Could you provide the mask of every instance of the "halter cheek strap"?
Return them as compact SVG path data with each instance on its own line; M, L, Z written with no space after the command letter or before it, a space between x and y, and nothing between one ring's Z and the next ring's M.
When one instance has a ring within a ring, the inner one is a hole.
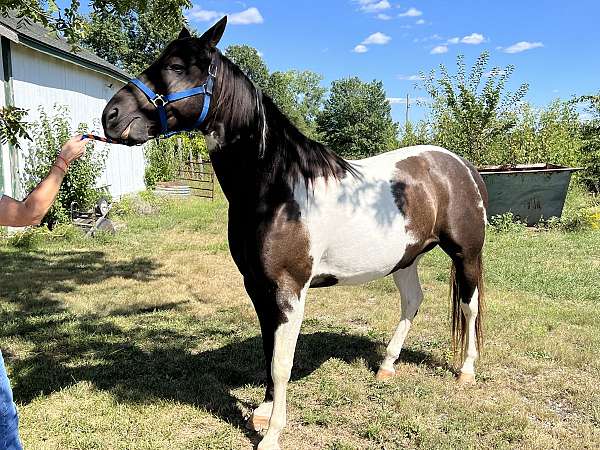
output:
M139 79L133 79L129 81L140 90L148 99L151 104L157 109L161 126L161 130L160 134L168 137L183 131L190 131L198 128L206 118L208 114L210 106L216 74L216 65L212 62L208 71L208 77L205 83L197 87L164 95L157 94ZM200 115L191 128L174 131L168 131L168 125L167 114L165 106L170 103L197 95L204 95L202 109Z

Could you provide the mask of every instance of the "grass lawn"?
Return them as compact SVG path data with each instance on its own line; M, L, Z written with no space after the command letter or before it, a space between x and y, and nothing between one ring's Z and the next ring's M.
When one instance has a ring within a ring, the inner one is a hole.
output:
M162 205L157 215L124 217L127 227L116 236L92 239L54 237L27 251L1 246L0 337L21 418L21 435L27 449L251 449L259 437L244 428L244 419L262 399L264 376L258 322L227 249L225 202L221 199L180 201ZM448 260L437 249L423 259L420 271L426 297L397 365L397 378L377 383L373 375L399 317L399 296L390 277L362 286L311 290L288 395L288 425L280 441L286 449L503 448L600 448L600 232L521 231L488 234L486 250L487 307L485 313L486 350L478 366L478 385L459 389L454 382L448 315Z

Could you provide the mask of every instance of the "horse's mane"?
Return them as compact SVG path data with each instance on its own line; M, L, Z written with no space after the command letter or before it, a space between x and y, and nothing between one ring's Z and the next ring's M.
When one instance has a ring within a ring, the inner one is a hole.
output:
M252 137L258 149L259 164L265 176L272 180L283 176L292 186L299 181L307 185L319 177L341 179L348 173L357 176L358 172L350 163L322 144L305 136L280 110L269 96L261 92L237 65L219 52L220 66L219 82L223 84L219 90L217 110L223 111L224 126L229 129L246 130Z

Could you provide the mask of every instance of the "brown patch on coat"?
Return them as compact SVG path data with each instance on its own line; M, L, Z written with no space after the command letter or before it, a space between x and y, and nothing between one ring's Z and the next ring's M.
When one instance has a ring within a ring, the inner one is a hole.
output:
M310 278L312 269L312 258L309 253L310 243L308 232L300 220L300 213L299 206L295 200L290 200L278 207L274 215L273 220L265 236L262 251L262 258L265 274L268 278L275 282L281 295L277 295L277 301L282 311L290 310L292 306L289 302L289 294L299 297L301 291Z
M479 205L481 199L487 208L487 192L481 177L473 166L466 160L462 161L443 152L427 151L419 155L409 157L396 163L396 170L391 185L392 194L400 211L408 220L406 230L417 242L408 246L402 258L391 272L408 267L418 255L427 252L438 244L450 255L470 256L478 254L483 246L485 227L483 212Z
M431 167L428 160L420 156L413 156L397 162L394 177L391 181L391 189L394 200L399 210L407 220L406 230L416 242L407 247L403 256L390 273L402 268L410 266L418 255L432 248L438 242L434 232L436 219L436 207L435 194L432 190L432 182L430 174Z

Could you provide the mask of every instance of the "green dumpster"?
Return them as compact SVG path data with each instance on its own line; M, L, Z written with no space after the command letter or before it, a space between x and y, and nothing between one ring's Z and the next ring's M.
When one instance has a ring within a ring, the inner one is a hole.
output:
M542 219L561 216L572 172L581 169L547 164L529 164L523 165L487 166L478 168L488 190L489 202L487 213L488 218L493 216L510 212L531 226L537 223Z

